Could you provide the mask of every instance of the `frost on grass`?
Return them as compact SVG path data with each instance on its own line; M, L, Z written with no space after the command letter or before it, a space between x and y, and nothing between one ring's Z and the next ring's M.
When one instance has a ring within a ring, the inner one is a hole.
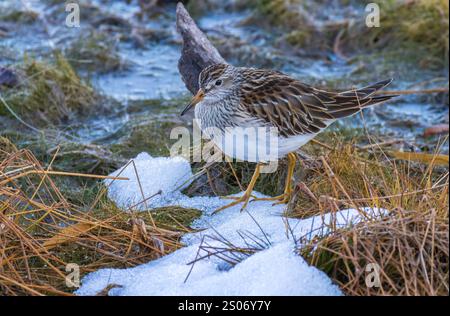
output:
M148 199L147 203L152 206L166 206L173 205L201 209L203 216L194 222L193 226L202 230L198 232L185 235L182 240L187 246L164 257L130 269L102 269L86 276L82 281L82 287L75 293L79 295L93 295L113 284L120 285L109 290L109 295L342 295L340 289L332 283L325 273L309 265L294 251L304 241L325 233L331 225L340 226L353 224L362 219L360 211L371 216L378 216L384 210L370 209L359 210L350 209L300 220L283 218L284 205L272 206L272 202L264 201L250 202L245 212L240 212L240 206L231 207L217 214L211 214L216 209L230 201L215 197L189 197L180 192L189 184L192 174L189 163L181 158L154 158L143 152L128 166L117 171L112 175L129 177L130 181L115 181L109 184L109 197L122 207L126 209L161 190L162 194ZM256 196L263 196L255 191Z

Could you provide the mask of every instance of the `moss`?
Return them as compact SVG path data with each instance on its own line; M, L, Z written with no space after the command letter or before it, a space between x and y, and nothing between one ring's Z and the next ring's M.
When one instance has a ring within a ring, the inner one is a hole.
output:
M7 91L6 101L16 114L38 127L48 125L67 123L72 118L82 115L86 115L99 108L100 102L100 96L94 92L91 86L80 78L65 58L59 53L55 53L55 58L52 64L43 61L31 60L26 56L23 64L19 66L24 73L26 77L23 85Z
M256 2L256 7L260 12L262 14L269 17L271 21L277 24L283 24L287 22L283 19L288 15L293 15L288 10L286 5L287 5L286 1L282 0L269 1L267 0L261 0Z
M76 69L99 72L100 73L104 73L121 69L126 66L118 53L118 49L115 41L110 37L103 33L99 33L95 31L83 36L76 41L72 43L65 53L70 62Z
M178 231L183 230L190 227L193 221L201 216L202 212L196 209L177 207L179 206L171 206L169 207L156 208L151 210L151 215L158 226L163 228ZM145 216L146 212L144 212L140 215ZM148 217L150 214L147 213Z
M329 142L331 139L335 143L345 142L349 143L354 142L352 143L364 141L367 138L364 129L360 127L354 127L350 126L344 122L338 121L331 126L322 132L317 136L317 139L323 142Z
M59 144L60 148L54 163L55 168L62 170L69 170L77 172L97 174L108 174L120 167L120 166L126 162L123 158L117 155L113 154L110 150L103 146L95 145L90 144L90 145L81 144L73 142Z
M380 20L380 27L368 28L364 22L356 23L348 29L347 33L342 41L342 45L347 47L347 49L368 51L379 50L396 52L395 57L398 60L404 60L405 55L415 59L410 62L416 63L425 68L439 68L448 65L449 37L449 4L447 0L423 0L404 2L406 1L384 0L378 2L381 11Z
M383 0L376 2L380 7L380 27L368 28L365 23L365 19L360 19L346 26L340 24L326 23L317 23L313 18L328 5L327 1L308 2L300 0L259 0L252 2L249 6L255 9L257 18L251 18L251 23L265 24L273 30L273 26L280 28L285 35L281 38L289 44L316 53L320 51L331 51L339 33L345 31L340 36L340 48L347 56L358 55L362 58L367 54L366 62L373 61L390 65L400 65L404 70L409 68L404 63L418 65L422 68L437 69L448 67L449 43L449 4L447 0L419 0L415 1ZM363 9L369 1L346 4ZM374 56L377 52L382 56Z
M112 151L127 158L131 158L144 151L156 156L168 156L170 152L170 137L169 137L171 129L177 125L173 122L155 121L150 122L150 123L133 127L128 137L119 144L114 144L110 147Z
M332 28L321 27L316 24L310 12L314 11L318 11L325 5L317 2L311 3L300 0L289 0L291 1L277 0L272 1L266 0L259 0L252 2L252 6L255 10L255 14L247 22L247 24L258 24L264 26L273 32L274 26L279 29L280 36L278 42L285 43L298 48L315 53L319 51L325 51L331 48L333 39L338 31Z
M308 18L303 10L303 0L293 0L289 1L281 0L258 0L253 3L258 13L259 12L263 17L267 18L270 24L289 29L306 29L310 27L310 22Z
M199 1L180 1L185 3L185 6L190 15L195 19L196 19L204 15L206 15L210 12L222 9L229 10L236 9L237 5L236 4L237 1L230 1L227 3L226 1L206 0Z
M290 45L297 46L302 46L308 44L311 40L311 35L309 32L301 30L297 30L289 33L285 38L285 39Z
M17 148L8 138L0 136L0 162L4 160L9 154L17 151Z
M178 116L181 110L179 105L187 104L190 100L192 96L186 94L186 95L179 97L175 97L171 99L142 99L130 100L128 101L127 110L130 113L135 113L143 111L148 110L157 115L161 114L162 115L174 113Z
M194 220L200 217L201 211L195 209L179 207L180 206L170 206L162 207L131 213L125 212L114 204L107 196L103 194L97 204L95 208L92 209L92 215L99 220L106 220L115 217L119 217L121 222L127 222L130 217L137 216L143 220L146 224L151 225L154 223L159 227L174 231L186 231L190 226ZM96 183L96 184L84 187L83 190L73 191L71 197L71 201L77 205L83 205L86 207L90 206L98 197L100 193L106 189L103 184Z
M12 22L24 24L31 24L37 21L39 17L39 15L35 12L27 10L18 10L10 9L12 10L7 10L0 15L0 20L6 22Z
M126 159L110 151L107 146L91 144L84 144L74 141L70 141L61 137L57 137L50 131L44 131L40 133L26 133L15 131L2 131L0 134L0 139L5 139L9 141L20 149L25 149L29 150L41 161L48 161L53 160L52 167L55 170L59 170L71 172L106 175L110 173L126 163ZM87 184L92 184L97 181L84 178L63 178L68 180L60 184L70 189ZM4 144L0 142L0 153Z

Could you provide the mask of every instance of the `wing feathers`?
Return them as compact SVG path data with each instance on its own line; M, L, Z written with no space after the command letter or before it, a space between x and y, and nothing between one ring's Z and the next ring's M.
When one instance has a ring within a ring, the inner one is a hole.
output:
M314 88L279 72L265 71L263 76L260 70L248 69L244 73L244 80L241 86L241 106L243 110L273 126L278 127L280 134L286 137L298 135L316 133L328 126L328 124L336 119L352 115L358 112L365 107L380 103L395 97L395 95L374 95L374 93L390 84L392 79L384 80L360 89L341 92L330 92Z

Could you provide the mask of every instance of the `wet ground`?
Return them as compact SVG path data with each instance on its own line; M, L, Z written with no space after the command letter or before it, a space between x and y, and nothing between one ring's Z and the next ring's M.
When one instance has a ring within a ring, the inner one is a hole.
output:
M1 2L0 10L7 11L27 12L33 16L29 22L24 16L19 20L0 21L0 65L9 66L22 63L24 55L41 60L51 59L53 49L61 50L71 62L82 77L90 81L97 91L117 101L112 109L101 115L93 115L80 119L62 129L78 137L80 142L88 143L111 144L128 137L132 128L160 120L183 124L178 115L189 95L178 73L177 64L181 47L181 39L175 29L175 3L161 6L142 16L138 1L81 1L80 28L68 28L65 23L64 5L54 1L27 1L27 8L19 1L6 0ZM280 42L284 31L277 29L264 28L252 23L255 11L248 7L232 10L226 5L215 4L208 11L194 16L196 20L227 60L236 65L274 68L290 74L308 83L340 89L366 85L375 81L393 77L395 82L387 89L398 90L440 87L448 82L448 70L399 69L398 65L392 65L392 70L380 72L354 59L344 59L330 51L319 51L312 53L306 49L290 47ZM365 125L374 133L405 140L421 148L436 143L436 139L426 139L421 136L427 127L448 121L448 100L438 95L408 95L365 112ZM343 6L333 0L331 5L311 11L311 17L318 23L336 23L344 19L360 19L365 8L357 5ZM72 52L79 52L89 39L103 46L104 53L110 56L105 60L91 60ZM357 116L346 121L343 125L363 128L364 122Z

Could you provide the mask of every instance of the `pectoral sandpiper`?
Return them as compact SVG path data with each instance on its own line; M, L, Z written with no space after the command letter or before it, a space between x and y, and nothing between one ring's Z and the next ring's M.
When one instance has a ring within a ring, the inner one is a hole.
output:
M192 100L181 113L182 115L195 105L195 116L203 132L228 156L258 163L252 178L244 194L231 203L217 210L218 211L243 202L242 210L246 207L260 172L261 164L267 162L267 158L258 160L258 155L244 155L236 153L236 147L243 146L244 140L237 140L233 146L224 146L223 140L227 130L244 127L264 129L270 134L276 129L276 158L287 156L289 160L287 178L283 194L269 199L285 203L289 200L292 190L291 181L296 161L296 156L294 152L304 145L339 118L350 116L359 112L364 108L391 99L395 95L379 95L374 93L389 84L393 79L381 81L363 88L339 92L326 91L312 87L278 71L250 68L235 67L227 64L215 64L202 70L199 76L199 90ZM256 142L248 139L250 151L255 152Z

